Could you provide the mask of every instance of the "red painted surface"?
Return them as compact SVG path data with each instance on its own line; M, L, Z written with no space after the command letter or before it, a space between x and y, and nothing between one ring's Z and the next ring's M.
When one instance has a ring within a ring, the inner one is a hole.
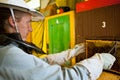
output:
M102 7L108 6L116 4L119 4L120 2L120 0L89 0L85 2L80 2L76 4L76 11L77 13L80 12L89 10Z

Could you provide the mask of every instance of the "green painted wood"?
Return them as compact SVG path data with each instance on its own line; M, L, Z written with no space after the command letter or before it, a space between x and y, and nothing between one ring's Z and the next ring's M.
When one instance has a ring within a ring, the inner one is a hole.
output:
M60 52L69 48L70 48L70 22L69 15L62 15L64 16L60 16L53 18L49 19L48 22L49 40L50 41L49 44L49 53L52 54Z

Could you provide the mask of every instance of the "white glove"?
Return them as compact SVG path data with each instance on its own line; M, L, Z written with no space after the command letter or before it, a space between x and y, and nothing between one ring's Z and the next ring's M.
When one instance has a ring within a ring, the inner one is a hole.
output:
M77 64L80 64L86 67L90 73L89 75L90 75L91 80L95 80L99 77L102 72L103 68L106 69L110 69L112 66L115 60L115 59L111 54L107 53L102 53L100 54L96 53L95 55L87 59L81 61Z
M103 69L111 69L111 68L113 65L116 59L115 58L115 57L108 53L104 53L100 54L100 55L104 64L103 67Z
M71 48L70 54L73 58L74 57L80 54L81 53L85 52L85 44L83 43L82 43L75 45L75 46L72 50Z
M67 61L71 59L71 58L76 56L81 53L85 52L85 45L83 43L76 45L73 49L69 49L65 51L59 52L61 53L51 54L46 57L48 60L49 64L57 64L61 65L65 63Z

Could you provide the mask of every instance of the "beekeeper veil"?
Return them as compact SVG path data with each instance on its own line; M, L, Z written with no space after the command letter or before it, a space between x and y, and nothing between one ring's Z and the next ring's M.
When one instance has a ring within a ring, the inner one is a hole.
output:
M0 7L4 7L13 9L18 10L25 12L27 12L33 15L33 19L31 20L36 21L43 20L44 19L44 15L41 13L35 10L30 8L25 2L24 0L0 0Z
M12 16L14 21L15 21L14 12L14 10L17 10L25 12L32 14L32 21L36 21L43 20L44 19L44 15L41 13L35 10L30 8L25 2L24 0L0 0L0 7L2 7L9 8L11 13L11 17ZM15 24L16 28L17 28L16 21ZM17 30L18 29L16 29L16 30Z

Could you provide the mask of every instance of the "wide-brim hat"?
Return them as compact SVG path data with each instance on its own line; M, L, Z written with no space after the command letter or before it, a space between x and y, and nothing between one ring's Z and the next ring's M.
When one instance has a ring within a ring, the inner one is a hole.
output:
M43 20L44 19L44 15L41 13L35 10L30 8L25 2L24 0L0 0L0 7L10 8L21 11L26 12L32 14L33 18L32 16L32 21L36 21Z

